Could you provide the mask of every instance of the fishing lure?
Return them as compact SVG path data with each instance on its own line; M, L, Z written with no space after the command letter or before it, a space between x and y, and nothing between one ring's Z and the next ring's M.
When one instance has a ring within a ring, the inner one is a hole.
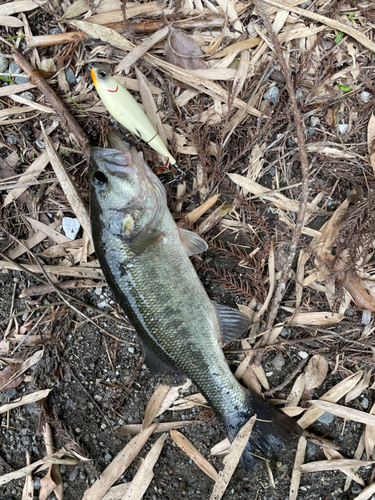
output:
M168 160L173 166L177 162L169 152L163 141L146 115L131 94L110 75L108 75L103 69L93 68L91 71L91 76L96 89L104 105L114 118L127 129L135 135L139 136L152 148Z

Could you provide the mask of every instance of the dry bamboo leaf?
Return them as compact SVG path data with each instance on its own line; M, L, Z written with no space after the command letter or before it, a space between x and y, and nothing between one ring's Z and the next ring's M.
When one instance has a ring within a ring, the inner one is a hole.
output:
M119 485L111 487L108 491L102 498L101 500L121 500L124 494L129 490L131 483L124 483Z
M36 87L34 84L30 83L24 83L22 84L12 84L5 87L1 87L0 90L0 97L4 97L27 91Z
M35 109L44 113L52 114L56 114L56 113L53 109L35 102L29 100L23 97L16 94L12 94L8 96L14 101L34 108Z
M370 371L367 371L363 379L360 381L358 383L352 390L348 392L345 398L345 403L347 403L359 397L362 392L369 387L372 371L373 370L368 370Z
M191 381L187 380L185 383L179 386L175 386L170 388L157 413L155 417L157 417L161 415L172 406L175 401L180 397L180 393L182 394L186 392L190 387L192 385Z
M190 395L180 399L176 401L174 405L169 409L172 411L180 410L184 410L197 406L203 406L208 405L208 404L206 400L202 394L198 393L192 395Z
M148 82L146 78L140 70L136 67L135 67L137 79L139 84L139 88L141 97L145 112L150 121L156 130L166 146L166 137L160 116L157 109L154 99L150 90L148 86Z
M210 208L215 204L218 199L220 195L221 194L210 197L206 202L205 202L201 205L192 211L185 215L186 220L191 224L192 224L196 221Z
M295 324L315 326L326 325L333 325L338 323L342 321L344 317L343 314L321 311L323 312L317 312L297 313L287 319L287 324ZM294 313L297 311L294 308L286 307L281 308L285 310Z
M362 376L362 372L358 372L348 376L337 384L331 389L324 394L319 400L324 401L336 402L342 397L346 395L358 382ZM304 429L308 427L324 413L324 411L320 410L316 407L310 407L301 418L297 423Z
M229 452L229 449L231 444L228 438L225 438L225 439L218 443L210 450L210 454L214 456L225 454Z
M193 420L191 421L169 422L163 422L158 424L154 431L154 433L168 432L173 429L177 429L193 424L198 424L203 422ZM123 434L135 435L139 434L142 430L142 424L127 424L129 425L124 425L116 429L116 433Z
M309 391L318 387L323 383L327 375L328 371L328 363L325 357L317 354L310 359L308 364L305 370L306 380L306 390Z
M122 497L121 500L141 500L143 496L150 484L154 475L153 470L154 466L158 459L163 447L167 435L166 433L159 437L159 438L151 448L130 484L129 488Z
M335 459L333 460L326 460L318 461L302 464L299 468L300 472L304 473L311 472L317 472L341 469L346 468L360 467L365 466L372 465L375 461L366 461L351 459Z
M10 27L19 28L24 26L24 23L19 19L15 17L3 15L0 15L0 26L6 27Z
M156 388L149 401L146 408L145 413L144 419L142 425L142 430L146 429L152 422L156 415L158 411L170 388L169 386L165 385L159 384Z
M234 29L242 33L243 31L243 26L241 22L238 18L238 13L237 15L235 4L236 4L236 0L217 0L217 2L223 11L227 15L228 15L230 21L233 25Z
M72 241L66 236L55 230L51 225L47 225L37 220L27 216L24 216L29 223L35 231L41 232L53 242L56 244L61 245Z
M91 228L88 209L77 187L69 173L66 170L58 154L55 150L54 146L48 135L46 135L43 124L41 121L41 127L43 134L43 139L45 144L46 152L47 152L52 166L58 179L62 189L75 215L79 221L84 231L92 243Z
M339 467L339 470L347 475L350 479L354 480L359 484L364 487L365 485L364 481L349 467ZM341 459L345 460L345 458L336 450L331 449L323 447L323 451L325 455L328 460L337 460Z
M256 418L255 414L241 429L231 444L229 452L223 460L224 468L219 474L219 476L214 486L213 491L210 497L210 500L220 500L224 494L227 487L249 440Z
M23 240L23 244L30 249L42 242L47 237L45 233L41 231L37 231L26 240ZM14 248L6 254L10 259L14 260L25 253L26 251L23 245L19 244ZM56 221L48 225L51 229L57 229L61 225L59 221Z
M305 409L300 407L294 407L290 406L292 407L287 407L281 408L281 412L282 411L286 414L291 417L294 417L299 415L305 411Z
M299 440L293 469L291 480L289 495L289 500L297 500L298 491L300 482L301 473L300 468L304 461L307 444L307 439L302 435Z
M218 479L218 474L214 467L210 464L207 460L194 446L188 439L179 432L175 430L171 430L170 434L174 442L194 461L196 465L215 481Z
M261 38L251 38L246 40L234 43L235 44L230 45L221 51L211 56L210 59L223 58L231 53L236 55L241 52L252 48L256 46L261 42Z
M368 459L370 458L373 452L375 445L375 427L371 425L366 425L365 430L365 443L366 455ZM370 413L371 415L375 415L375 404L371 407Z
M85 493L82 500L101 500L102 497L119 478L130 465L143 447L147 441L157 425L158 424L153 424L132 439L115 458L102 473L99 478Z
M200 47L191 36L184 31L170 27L170 32L167 40L164 46L165 55L168 62L174 65L188 70L203 69L207 69L207 64L202 58L203 53Z
M217 224L227 215L233 210L234 206L233 204L224 202L223 204L214 210L211 214L207 216L205 220L199 225L197 230L198 234L202 235L209 231L213 227Z
M114 30L100 25L89 23L85 21L69 21L69 25L70 24L74 26L83 31L90 36L95 39L99 39L111 45L124 50L128 51L132 50L135 46L125 38L119 34Z
M241 377L246 386L251 391L261 396L262 392L261 386L259 381L254 371L253 370L253 366L249 365L246 369L244 373Z
M98 262L93 262L97 267L88 267L81 266L71 267L47 265L43 266L43 269L49 274L60 276L74 277L79 278L104 279L104 275L99 266ZM11 263L2 259L0 262L0 269L13 270L19 270L19 266L15 263ZM38 265L23 264L23 267L34 273L40 274L42 271Z
M35 111L33 107L27 106L23 106L25 107L14 107L6 109L0 110L0 118L5 118L9 116L16 115L20 115L34 111ZM5 124L5 121L1 121L0 124L1 125Z
M142 15L162 13L164 8L166 7L166 4L155 2L146 2L139 4L135 3L131 6L127 5L126 11L126 15L127 19ZM93 16L87 18L87 22L99 25L105 25L115 23L119 23L123 22L123 14L121 8L120 9L103 12L98 13Z
M50 162L49 157L47 152L44 152L34 161L20 177L18 180L18 184L24 184L31 181L35 180L41 174L45 168ZM5 198L3 205L3 208L9 204L14 200L16 200L26 191L27 187L17 187L17 183L9 192Z
M37 391L33 393L23 396L22 400L15 402L11 403L7 403L0 406L0 414L4 413L17 407L33 403L42 399L46 398L48 395L52 390L53 389L47 389L45 390Z
M11 15L16 13L20 13L33 10L46 3L47 0L18 0L12 1L1 5L1 13L4 15Z
M238 96L242 89L245 83L250 66L249 64L250 58L250 54L249 50L245 50L241 52L240 62L237 69L234 77L232 95Z
M119 72L123 71L131 66L151 48L156 44L165 38L168 34L168 26L166 28L159 30L149 37L144 41L129 52L125 57L118 65L115 69L115 72Z
M26 476L26 477L21 500L33 500L34 496L34 481L31 473ZM29 466L30 464L30 454L27 450L26 453L26 465Z
M57 464L51 464L49 470L47 474L41 481L41 489L39 499L44 498L46 499L53 490L57 499L58 500L63 500L63 481L59 465ZM42 432L46 448L47 455L52 455L54 452L54 447L52 433L50 425L46 422L43 426ZM44 495L43 497L42 492Z
M18 387L22 383L24 379L24 375L16 375L21 364L15 363L9 366L0 371L0 390L6 391L13 388Z
M309 402L318 408L327 412L345 419L354 421L369 425L375 426L375 415L372 415L359 410L354 409L340 405L325 401L315 400L310 400Z
M305 271L305 265L309 258L309 254L302 249L299 253L298 264L297 262L296 279L296 310L300 307L302 299L303 293L303 283Z
M302 373L297 378L294 383L285 405L286 407L290 406L293 407L297 406L301 398L305 388L305 375L306 374Z
M368 126L367 133L367 137L368 151L370 155L370 161L375 175L375 118L374 114L372 114L369 121Z
M332 28L347 34L352 37L358 41L367 48L374 52L375 52L375 44L368 38L362 33L358 30L352 27L335 20L298 7L293 7L286 3L281 2L276 0L264 0L264 3L289 11L293 12L303 17L315 20Z

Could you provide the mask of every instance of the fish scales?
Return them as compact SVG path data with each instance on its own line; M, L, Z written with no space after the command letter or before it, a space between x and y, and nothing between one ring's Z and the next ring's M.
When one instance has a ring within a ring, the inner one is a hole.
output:
M90 209L92 230L96 252L106 278L117 300L135 328L144 348L183 372L191 379L209 403L231 440L255 412L262 421L257 421L249 444L240 460L247 470L251 470L257 462L252 453L266 455L293 442L302 431L293 420L245 388L236 380L228 366L222 351L221 330L217 309L208 296L189 258L181 232L168 209L164 187L136 152L123 146L123 152L93 148L90 170ZM200 238L196 235L191 239L197 239L198 245Z

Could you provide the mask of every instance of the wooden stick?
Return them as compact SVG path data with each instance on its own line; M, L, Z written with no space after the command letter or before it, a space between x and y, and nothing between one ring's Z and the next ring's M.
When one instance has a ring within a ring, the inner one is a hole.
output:
M44 47L61 44L75 43L81 41L87 40L87 35L81 31L76 32L72 32L50 35L36 36L32 36L26 37L26 43L29 48Z

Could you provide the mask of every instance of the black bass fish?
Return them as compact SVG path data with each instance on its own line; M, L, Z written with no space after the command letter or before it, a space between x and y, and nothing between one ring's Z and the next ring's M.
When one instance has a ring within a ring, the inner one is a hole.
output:
M240 460L247 471L252 470L258 461L255 455L266 457L295 444L302 430L291 418L244 387L235 379L223 355L222 346L245 332L248 327L248 320L240 311L211 302L188 256L207 249L207 244L195 233L178 228L167 206L166 193L163 185L135 149L130 149L115 137L116 149L92 148L89 173L90 191L90 213L92 232L96 253L107 281L117 300L136 330L145 362L150 367L159 371L177 370L184 373L196 386L207 400L232 441L245 423L256 413L257 419L248 444Z

